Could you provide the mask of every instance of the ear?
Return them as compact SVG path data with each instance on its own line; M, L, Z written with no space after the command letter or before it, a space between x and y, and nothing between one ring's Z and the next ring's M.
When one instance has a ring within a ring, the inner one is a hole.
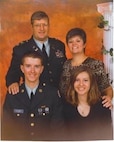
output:
M84 48L86 48L86 42L84 45Z
M42 64L40 73L42 73L44 69L44 66Z
M20 65L20 68L23 73L24 73L23 65Z

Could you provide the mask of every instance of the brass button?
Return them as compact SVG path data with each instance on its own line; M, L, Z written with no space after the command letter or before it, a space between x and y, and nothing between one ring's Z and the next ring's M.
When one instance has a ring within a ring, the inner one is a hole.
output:
M52 74L51 70L50 72L49 70L49 74Z
M32 112L30 116L33 117L34 117L34 114Z
M33 127L34 125L34 123L29 124Z
M21 114L17 114L18 118L20 115Z
M45 113L43 113L43 116L45 116Z

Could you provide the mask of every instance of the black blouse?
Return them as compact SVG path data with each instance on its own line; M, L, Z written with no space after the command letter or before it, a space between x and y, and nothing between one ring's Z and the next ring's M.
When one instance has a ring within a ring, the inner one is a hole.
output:
M111 111L107 108L103 107L101 101L96 104L92 106L91 106L89 114L85 117L81 116L76 107L72 105L71 104L64 101L63 103L64 105L63 109L65 121L66 127L66 139L69 140L103 140L111 140L112 138L112 126Z

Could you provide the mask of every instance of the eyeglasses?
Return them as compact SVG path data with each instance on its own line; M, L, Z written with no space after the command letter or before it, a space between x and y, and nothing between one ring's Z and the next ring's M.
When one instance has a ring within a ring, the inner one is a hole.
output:
M50 24L42 23L40 24L33 24L34 27L40 27L38 28L43 27L48 27L49 25Z

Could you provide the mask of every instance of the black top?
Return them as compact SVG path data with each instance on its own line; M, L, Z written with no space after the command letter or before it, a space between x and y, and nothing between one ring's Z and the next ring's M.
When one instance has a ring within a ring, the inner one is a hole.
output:
M52 85L58 87L58 86L60 79L60 75L62 71L63 64L66 59L65 51L65 47L64 43L59 40L58 40L54 38L49 38L48 41L49 41L50 49L50 53L48 59L49 60L44 60L44 70L40 78L41 80L41 81L50 83ZM22 77L24 78L23 74L20 69L20 65L22 56L27 52L30 52L35 51L41 53L43 55L42 51L40 49L36 44L32 36L29 40L21 42L21 43L13 48L12 58L10 66L6 76L6 85L8 86L15 82L19 82L21 76Z
M84 117L80 115L76 107L72 105L71 104L64 101L64 116L66 125L67 133L66 139L69 140L88 140L111 140L112 138L112 128L111 111L107 108L103 107L101 101L96 104L92 106L91 105L90 111L88 115L89 116Z

